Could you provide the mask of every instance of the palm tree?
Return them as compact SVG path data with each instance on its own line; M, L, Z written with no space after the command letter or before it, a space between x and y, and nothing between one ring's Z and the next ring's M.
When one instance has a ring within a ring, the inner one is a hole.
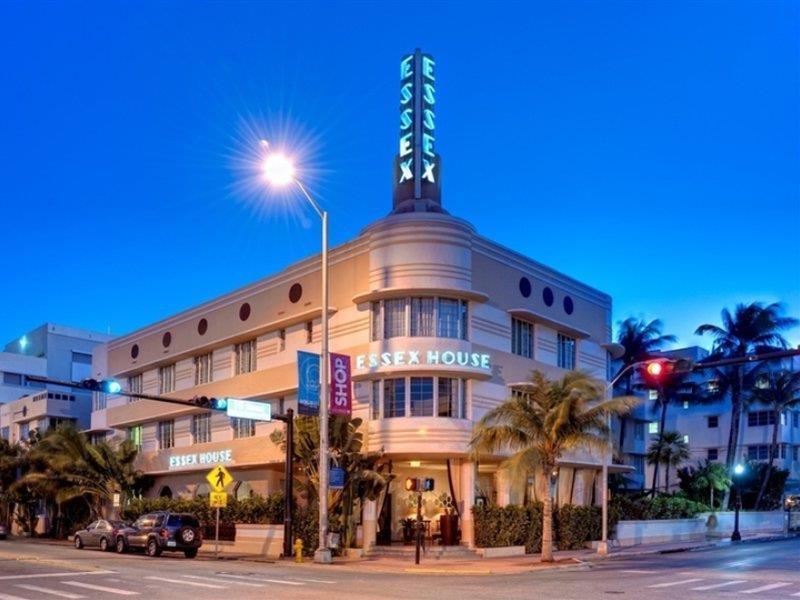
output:
M542 372L534 371L529 385L522 391L491 410L475 425L470 445L475 459L484 454L512 453L500 466L510 472L512 481L526 481L530 473L538 471L549 477L564 453L581 448L607 449L607 416L624 414L637 402L637 398L627 397L604 400L605 388L604 383L580 371L569 371L559 380L550 380ZM545 485L543 504L542 561L553 561L552 524L553 504L549 485Z
M731 487L732 481L723 464L706 460L704 464L699 463L696 469L690 467L680 470L686 473L691 491L695 493L697 497L703 497L707 489L709 496L709 506L713 511L715 507L715 492L725 492Z
M673 335L666 335L662 334L663 326L662 320L657 319L647 322L641 319L630 317L618 324L617 342L625 348L625 353L622 358L620 372L637 362L644 361L663 348L666 344L675 342L677 338ZM624 384L624 395L629 396L633 394L633 379L634 373L631 368L623 378ZM620 422L619 445L620 451L624 446L626 431L626 423L624 419Z
M777 455L778 446L777 442L781 413L792 409L800 405L800 371L783 371L775 373L768 373L769 383L766 387L755 386L752 392L752 399L768 407L772 411L774 420L768 462L769 467L765 469L755 506L758 510L760 506L769 482L772 466Z
M670 469L678 467L683 462L690 458L689 446L682 435L676 431L668 431L663 433L659 439L651 445L646 456L647 463L655 466L660 465L665 465L665 493L669 493L669 483ZM655 491L656 481L654 478L653 488Z
M776 303L765 305L759 302L748 304L738 304L732 313L725 307L721 313L722 327L712 324L704 324L698 327L695 333L699 335L711 335L714 340L710 359L742 357L750 353L777 347L785 348L789 345L780 332L799 324L797 319L783 316L784 308L782 304ZM726 466L729 472L736 457L742 413L745 369L740 365L734 365L724 371L730 374L729 384L731 401L731 422L727 447Z

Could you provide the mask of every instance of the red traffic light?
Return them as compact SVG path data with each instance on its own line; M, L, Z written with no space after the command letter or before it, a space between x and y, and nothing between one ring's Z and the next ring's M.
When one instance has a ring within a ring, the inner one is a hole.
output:
M653 377L659 377L662 373L663 367L661 362L649 362L646 367L647 374Z

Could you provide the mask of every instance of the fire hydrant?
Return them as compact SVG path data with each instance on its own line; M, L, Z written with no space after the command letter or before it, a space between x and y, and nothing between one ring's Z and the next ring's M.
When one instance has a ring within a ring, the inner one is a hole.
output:
M300 563L302 562L303 558L302 552L303 548L303 543L302 539L298 538L294 541L295 562Z

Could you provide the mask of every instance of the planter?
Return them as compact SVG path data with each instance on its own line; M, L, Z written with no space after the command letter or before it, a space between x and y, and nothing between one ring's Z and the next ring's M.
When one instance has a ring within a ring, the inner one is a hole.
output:
M441 545L448 546L458 545L459 541L459 518L457 514L453 514L451 515L440 515L440 522Z

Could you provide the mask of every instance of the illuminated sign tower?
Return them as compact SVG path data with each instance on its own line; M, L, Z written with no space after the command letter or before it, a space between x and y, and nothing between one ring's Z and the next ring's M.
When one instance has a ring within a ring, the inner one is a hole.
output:
M418 50L404 57L400 64L400 115L399 150L394 162L394 179L393 212L444 212L441 206L440 173L440 158L435 150L435 62L431 56Z

